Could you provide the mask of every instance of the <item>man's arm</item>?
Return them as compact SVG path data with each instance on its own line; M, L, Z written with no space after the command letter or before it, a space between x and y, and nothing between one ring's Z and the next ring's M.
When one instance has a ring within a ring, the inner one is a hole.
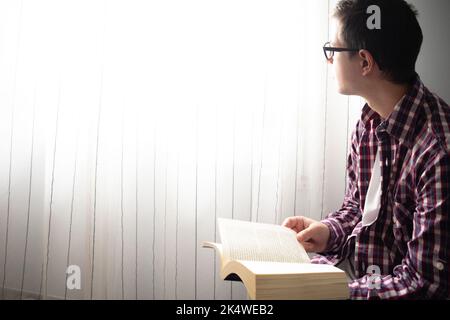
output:
M346 192L342 206L340 210L330 213L325 220L320 221L327 225L330 231L330 237L325 252L338 252L342 247L348 235L350 234L361 218L361 212L359 202L359 191L357 185L356 168L356 164L358 160L359 141L358 136L359 120L358 123L352 134L351 141L351 148L348 155L347 168L347 185Z
M447 298L449 294L449 271L448 266L450 245L449 236L450 193L450 163L449 155L440 153L430 160L424 169L418 180L416 199L416 208L414 213L412 238L408 243L408 252L401 265L395 267L392 275L383 275L376 277L367 275L350 283L350 295L352 299L362 299L379 298L383 299L416 298Z

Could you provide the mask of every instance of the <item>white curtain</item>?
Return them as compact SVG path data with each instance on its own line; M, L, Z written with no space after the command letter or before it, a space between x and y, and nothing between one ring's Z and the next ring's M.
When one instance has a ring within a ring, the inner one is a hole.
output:
M189 0L141 1L135 0L0 0L0 277L3 298L84 299L246 299L245 288L240 284L221 281L218 271L219 263L213 252L200 247L201 240L220 241L215 224L217 217L276 223L291 215L304 215L319 219L340 205L344 194L346 158L349 137L361 108L361 99L336 95L332 71L325 62L322 46L330 36L328 18L335 1L293 0ZM68 266L79 266L82 287L73 289L66 286Z

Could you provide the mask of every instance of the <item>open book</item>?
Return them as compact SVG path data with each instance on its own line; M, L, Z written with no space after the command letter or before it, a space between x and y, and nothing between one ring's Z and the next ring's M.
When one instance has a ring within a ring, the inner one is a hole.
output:
M203 242L203 247L216 249L221 261L221 277L225 280L239 280L243 282L251 299L346 299L350 296L345 272L331 265L312 264L303 246L297 241L295 231L278 225L267 224L218 218L218 224L220 236L222 243Z

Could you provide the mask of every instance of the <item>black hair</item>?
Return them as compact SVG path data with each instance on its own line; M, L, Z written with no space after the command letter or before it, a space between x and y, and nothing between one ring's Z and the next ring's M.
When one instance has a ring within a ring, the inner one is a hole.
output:
M402 84L410 83L416 78L415 65L419 54L423 39L422 31L417 19L418 13L413 6L402 0L340 0L337 5L333 15L341 21L342 27L340 36L347 47L352 48L364 49L370 52L378 66L391 82ZM380 8L381 29L370 29L366 23L372 13L367 13L368 7L374 4Z

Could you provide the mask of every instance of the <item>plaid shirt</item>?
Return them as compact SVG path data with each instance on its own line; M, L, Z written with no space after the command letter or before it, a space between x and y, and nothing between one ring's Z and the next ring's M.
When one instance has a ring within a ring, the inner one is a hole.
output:
M312 258L313 263L337 264L353 253L356 280L349 281L350 299L445 298L449 296L450 220L450 162L449 158L450 144L450 108L443 100L429 91L417 76L417 80L385 121L366 104L352 136L347 165L347 186L343 204L340 210L331 213L322 221L330 228L330 237L326 250ZM380 151L382 195L378 218L372 225L363 227L361 219L373 166L378 147ZM379 269L379 275L374 275L374 267Z

